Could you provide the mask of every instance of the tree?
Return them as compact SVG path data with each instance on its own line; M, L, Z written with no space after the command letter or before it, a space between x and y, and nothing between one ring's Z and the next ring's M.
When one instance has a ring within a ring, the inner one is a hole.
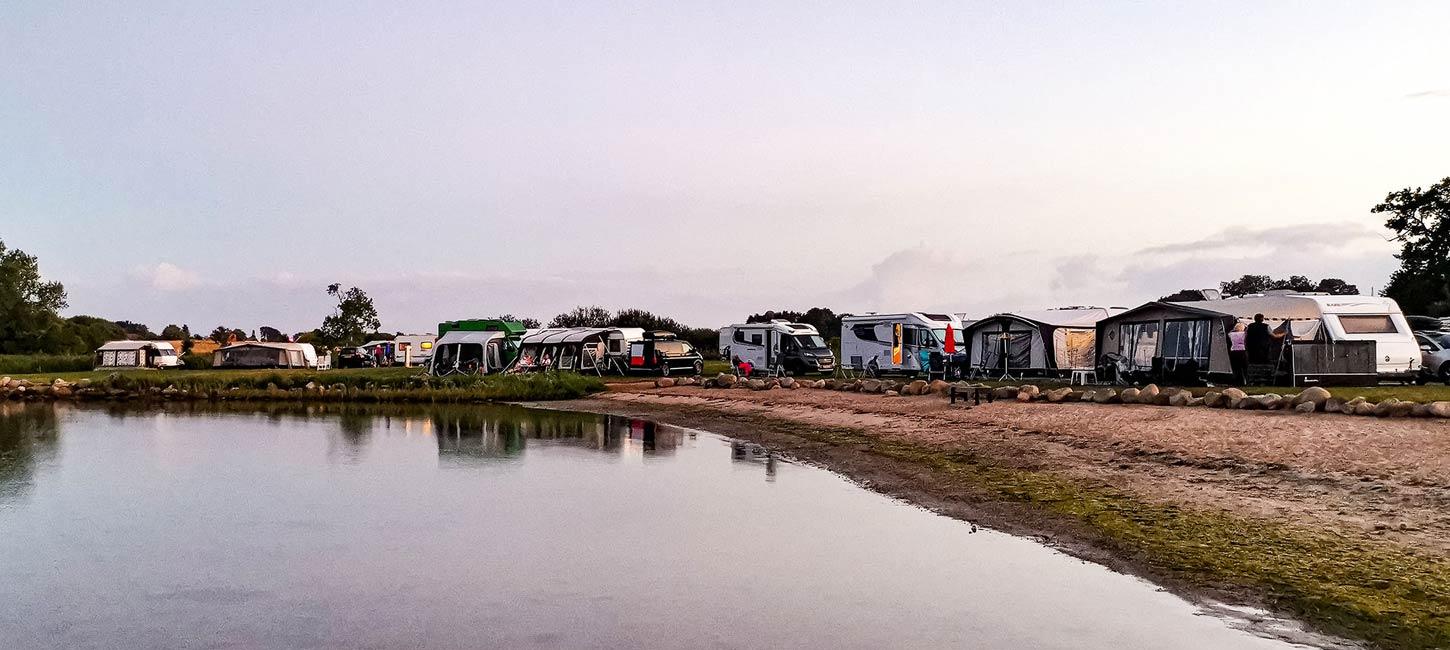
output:
M328 295L335 297L338 302L333 314L326 317L319 329L323 340L327 344L340 347L355 346L364 342L366 333L376 331L382 326L372 300L365 292L354 286L343 292L340 284L334 283L327 287Z
M1221 292L1224 296L1238 296L1261 293L1274 290L1287 290L1299 292L1322 292L1337 295L1355 295L1359 294L1358 287L1337 278L1325 278L1316 282L1305 276L1293 275L1286 279L1274 279L1267 275L1246 275L1234 280L1219 283ZM1194 290L1185 290L1173 295L1189 293Z
M183 330L182 328L174 324L169 324L165 326L160 334L160 338L166 340L181 340L189 338Z
M43 280L39 271L37 258L17 249L7 249L4 242L0 240L0 353L28 353L42 351L48 337L57 337L63 327L57 313L67 306L66 293L61 282Z
M1396 300L1405 311L1435 316L1450 315L1450 176L1427 189L1407 188L1388 194L1384 202L1372 208L1371 213L1387 215L1385 226L1396 233L1394 239L1401 243L1401 251L1396 256L1402 265L1391 276L1382 294Z
M1188 289L1182 289L1172 294L1158 298L1162 302L1183 302L1200 301L1206 299L1202 290Z
M1319 281L1315 288L1315 291L1326 293L1333 295L1359 295L1359 290L1356 285L1348 284L1344 280L1336 278L1324 278Z
M134 340L153 340L157 338L155 334L150 330L148 326L142 323L138 323L124 320L114 321L126 334L126 338Z
M269 342L286 342L289 340L287 336L279 330L275 328L267 326L263 326L259 328L260 338L259 340Z
M812 325L824 338L839 338L841 331L841 320L849 314L836 314L832 309L820 307L814 307L804 312L799 312L787 310L771 310L758 314L752 314L746 319L746 323L759 323L768 322L775 319L780 319Z
M555 316L550 322L548 327L604 327L609 325L612 315L608 309L597 306L579 306L569 311Z
M60 321L60 327L52 330L53 334L47 337L47 342L41 349L54 353L88 353L106 342L125 339L127 334L115 323L107 319L84 315L79 315Z
M239 329L222 326L216 326L208 337L220 345L227 345L230 343L247 339L246 333Z
M1273 281L1268 275L1250 275L1246 274L1236 280L1220 282L1220 290L1224 296L1238 296L1251 294L1262 293L1268 290Z
M511 314L504 314L494 317L497 320L520 322L525 328L534 329L542 327L541 323L538 319L527 317L517 318Z

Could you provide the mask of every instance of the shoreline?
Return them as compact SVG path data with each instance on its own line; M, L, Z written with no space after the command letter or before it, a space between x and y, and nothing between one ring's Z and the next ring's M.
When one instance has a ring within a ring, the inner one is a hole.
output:
M1216 451L1206 458L1191 450L1164 450L1152 441L1102 443L1070 430L1093 426L1106 409L1150 427L1172 428L1173 407L1021 404L1013 402L975 408L948 407L939 396L884 398L819 391L713 391L618 384L605 393L566 402L522 403L526 406L644 418L748 441L841 474L868 488L946 516L1037 540L1064 553L1151 581L1191 601L1256 607L1300 621L1322 634L1366 641L1373 647L1435 648L1450 645L1450 553L1434 541L1448 524L1446 517L1408 527L1372 523L1358 530L1314 512L1296 516L1256 503L1222 499L1212 489L1197 500L1184 498L1177 488L1215 482L1229 491L1263 492L1294 509L1320 500L1348 512L1347 520L1375 514L1379 500L1345 506L1358 492L1356 468L1321 468L1318 473L1270 458ZM1392 473L1368 485L1364 494L1390 494L1391 502L1417 490L1427 493L1419 506L1438 508L1450 494L1450 486ZM1306 416L1264 412L1194 410L1194 417L1228 418L1230 427L1250 428L1268 422L1281 429ZM1041 420L1067 416L1056 431ZM1440 434L1450 438L1450 428L1438 422ZM1030 413L1036 421L1012 423Z

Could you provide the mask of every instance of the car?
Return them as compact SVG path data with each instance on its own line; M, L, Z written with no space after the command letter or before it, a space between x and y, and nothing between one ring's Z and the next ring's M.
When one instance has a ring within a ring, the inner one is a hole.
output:
M1419 344L1422 355L1422 381L1434 380L1450 384L1450 331L1422 331L1415 333L1415 338Z
M337 368L365 368L374 367L376 363L373 356L361 348L355 347L345 347L338 351L336 362L332 365Z
M665 332L646 333L644 340L630 343L628 367L629 372L658 374L665 377L686 373L697 375L703 374L703 357L691 343L677 339L673 334Z

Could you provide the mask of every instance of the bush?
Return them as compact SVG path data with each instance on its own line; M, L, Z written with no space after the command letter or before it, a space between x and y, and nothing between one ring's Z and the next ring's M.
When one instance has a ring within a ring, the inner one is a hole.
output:
M38 354L36 355L0 355L0 374L10 375L21 374L88 371L92 369L92 358L90 354L70 355L56 355Z
M180 357L183 367L190 370L209 369L212 367L212 357L209 355L185 354Z

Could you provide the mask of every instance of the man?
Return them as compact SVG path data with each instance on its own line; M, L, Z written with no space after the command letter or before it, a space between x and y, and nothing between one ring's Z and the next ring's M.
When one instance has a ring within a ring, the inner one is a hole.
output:
M1254 316L1254 322L1247 327L1245 333L1245 346L1249 364L1262 364L1272 362L1271 355L1272 344L1275 337L1270 328L1264 321L1264 315L1260 313Z

